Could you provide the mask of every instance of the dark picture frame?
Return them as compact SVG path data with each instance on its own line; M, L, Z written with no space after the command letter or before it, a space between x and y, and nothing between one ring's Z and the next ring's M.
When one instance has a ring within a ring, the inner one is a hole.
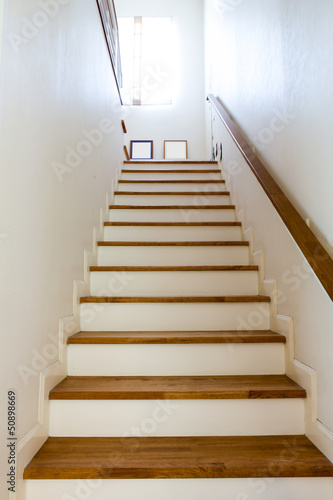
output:
M153 159L153 141L151 140L132 140L130 143L130 156L131 160L149 160Z

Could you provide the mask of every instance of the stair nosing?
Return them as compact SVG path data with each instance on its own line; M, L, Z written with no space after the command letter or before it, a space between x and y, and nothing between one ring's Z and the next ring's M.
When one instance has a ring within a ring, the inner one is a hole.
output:
M157 226L166 227L170 226L181 227L241 227L242 223L240 222L194 222L190 223L182 222L105 222L104 226L108 227L117 226L150 226L152 227Z
M254 296L228 296L212 297L208 296L204 297L183 297L179 296L175 297L124 297L94 296L80 297L80 304L89 303L149 303L154 304L177 303L187 304L192 303L259 303L270 303L272 299L268 296L252 295Z
M184 165L189 164L189 165L193 164L204 165L208 164L209 165L218 165L217 161L208 160L210 161L204 160L205 161L196 160L190 161L192 160L177 160L173 161L169 160L152 160L148 161L138 160L127 160L122 163L126 164L130 164L132 165L139 164L145 164L149 165L154 164L180 164Z
M49 400L148 400L171 399L185 400L192 399L290 399L307 398L305 389L285 375L241 375L213 376L206 376L67 376L49 392Z
M224 331L198 332L194 331L188 332L116 332L109 331L97 332L82 331L67 338L67 345L88 344L148 344L222 344L243 343L241 344L271 343L286 344L286 337L273 331Z
M214 196L230 196L230 191L202 192L188 192L190 191L182 192L177 192L163 191L159 192L153 191L135 191L137 192L131 191L115 191L114 194L116 196L160 196Z
M259 266L243 265L245 266L91 266L90 269L91 272L116 272L120 271L129 272L195 272L211 272L215 271L222 272L233 272L252 271L256 272L259 271Z
M235 205L205 205L201 206L191 205L110 205L109 208L111 210L141 210L183 210L185 211L188 210L235 210Z
M164 246L168 247L177 246L177 247L182 246L199 246L207 247L209 246L213 247L217 246L232 247L232 246L239 247L249 247L249 241L227 241L223 242L217 241L203 241L197 242L193 241L187 242L188 241L172 242L163 241L161 242L142 242L110 241L99 241L97 245L101 247L114 246L131 246L129 247L141 246L145 247L146 246Z
M121 173L159 173L168 174L170 173L175 174L179 173L184 174L193 174L198 173L202 174L211 173L216 173L221 174L221 170L217 168L215 169L173 169L175 170L169 169L170 170L162 169L122 169Z
M260 477L333 477L333 465L305 435L287 435L273 436L254 436L162 437L76 438L50 437L24 470L24 479L131 479L222 478L255 478L261 470ZM96 454L101 459L96 462ZM170 460L171 455L175 460Z
M193 180L169 179L171 180L165 179L159 179L161 180L155 179L136 179L132 180L124 179L120 179L119 178L118 183L135 183L142 184L146 183L150 184L162 184L166 183L177 184L187 183L200 184L224 184L227 182L223 179L219 180L214 180L216 179L210 180Z

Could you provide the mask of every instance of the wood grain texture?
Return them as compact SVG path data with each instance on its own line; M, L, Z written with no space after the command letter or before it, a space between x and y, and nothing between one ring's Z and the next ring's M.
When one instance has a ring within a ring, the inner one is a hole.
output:
M146 226L151 227L168 227L172 226L177 227L241 227L241 222L203 222L185 223L175 222L177 223L169 222L164 222L166 223L160 222L105 222L104 226L108 227L116 226L114 227L121 226L133 226L142 227Z
M214 247L218 246L225 247L233 247L231 246L240 247L249 247L249 241L228 241L222 242L218 241L186 242L132 242L120 241L116 242L110 241L99 241L97 246L105 247L112 246L140 246L148 247L155 246L161 246L172 247L174 246L179 247L183 246L188 247L198 247L202 246L207 247Z
M256 436L254 437L147 437L93 438L49 438L24 471L24 479L123 479L146 478L230 478L263 477L333 477L333 464L304 436Z
M123 147L126 158L129 159L130 157L129 153L128 152L127 147L125 144L124 147Z
M234 344L271 343L286 343L286 338L280 334L270 331L241 331L189 332L114 332L110 331L90 332L80 332L66 339L68 344L162 344L221 344L230 343Z
M168 183L175 184L185 184L183 183L189 184L187 183L196 184L225 184L226 180L171 180L144 180L140 179L132 180L124 180L122 179L117 182L121 184L131 183L142 184L146 183L151 184L164 184Z
M124 169L123 168L122 173L168 173L166 174L173 173L191 174L196 173L220 173L222 172L218 169L179 169L175 170L169 169L168 170L162 169L137 170L131 169ZM209 178L208 180L205 182L209 182Z
M157 164L161 165L165 164L184 165L188 164L190 165L194 164L195 165L216 165L219 163L216 161L199 161L183 160L179 161L161 160L155 160L147 161L137 160L133 160L131 161L124 161L124 164Z
M260 267L256 266L245 265L243 266L91 266L90 269L91 272L170 272L191 272L195 271L199 272L210 271L216 272L214 271L224 272L233 271L237 272L242 271L258 271Z
M269 296L238 296L204 297L113 297L90 296L86 297L80 297L80 304L87 303L152 303L156 304L167 303L240 303L269 303L271 300Z
M268 376L142 376L112 377L100 376L96 377L72 376L67 377L52 390L49 395L49 400L135 400L176 399L188 400L197 399L270 399L293 398L306 398L306 391L286 376L280 375L272 375Z
M112 205L108 206L110 210L121 210L125 209L142 210L181 210L185 211L187 210L191 211L198 210L235 210L235 205L206 205L200 206L194 205L188 204L190 205L168 205L164 206L160 205Z
M333 260L307 225L301 216L274 179L256 155L226 111L219 100L214 95L209 95L208 99L214 107L241 153L271 202L306 259L329 296L333 301Z
M198 192L193 191L191 192L187 191L183 192L173 191L154 192L150 191L146 192L138 191L115 191L114 195L117 196L127 195L142 196L152 196L150 195L157 196L192 196L190 197L199 196L229 196L231 192L227 191L220 191Z

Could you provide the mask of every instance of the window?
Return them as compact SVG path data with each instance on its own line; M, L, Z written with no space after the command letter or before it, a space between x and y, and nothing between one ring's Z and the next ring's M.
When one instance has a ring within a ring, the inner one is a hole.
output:
M162 105L172 104L173 76L174 72L173 67L173 25L171 17L132 17L130 18L119 18L120 47L122 63L123 80L122 91L122 98L125 105Z

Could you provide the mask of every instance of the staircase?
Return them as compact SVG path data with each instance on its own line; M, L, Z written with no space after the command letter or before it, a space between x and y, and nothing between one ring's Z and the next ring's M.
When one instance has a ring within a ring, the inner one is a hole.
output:
M333 466L304 435L304 389L285 376L285 338L270 330L270 297L258 295L258 266L249 265L249 249L217 164L213 162L126 162L105 227L105 240L99 243L98 266L91 268L91 296L81 298L81 332L68 339L68 376L50 392L50 437L25 470L27 500L73 500L83 498L98 500L170 500L225 500L312 500L333 498ZM245 324L256 324L255 332L243 328Z

